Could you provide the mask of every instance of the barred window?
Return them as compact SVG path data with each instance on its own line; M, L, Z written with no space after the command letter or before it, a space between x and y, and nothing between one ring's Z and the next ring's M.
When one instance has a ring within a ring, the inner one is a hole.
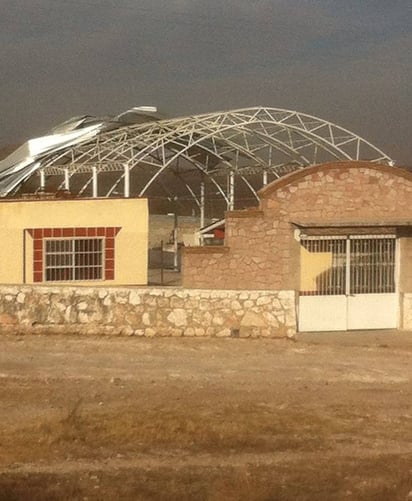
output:
M341 238L329 237L308 237L301 240L301 295L347 295L391 293L396 292L395 273L396 251L396 237L388 235L360 235Z
M350 293L354 294L385 293L392 293L396 291L395 278L396 242L395 238L391 238L369 239L351 239L351 260Z
M103 238L76 238L74 239L48 239L44 241L44 249L45 265L44 272L46 281L65 281L88 280L101 280L104 276L104 249Z

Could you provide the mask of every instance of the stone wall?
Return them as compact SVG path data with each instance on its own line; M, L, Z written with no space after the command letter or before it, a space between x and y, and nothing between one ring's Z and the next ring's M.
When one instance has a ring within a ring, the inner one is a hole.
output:
M105 288L26 286L0 286L0 332L26 333L47 332L89 334L117 334L143 336L194 336L243 337L293 337L296 330L295 303L295 293L291 291L271 291L191 290L179 288Z

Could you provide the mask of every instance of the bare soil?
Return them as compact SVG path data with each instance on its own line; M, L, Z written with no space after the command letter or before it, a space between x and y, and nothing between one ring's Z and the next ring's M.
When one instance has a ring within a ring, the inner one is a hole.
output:
M300 335L297 340L191 339L88 338L55 336L0 336L0 501L31 500L303 500L412 500L412 333L367 333Z

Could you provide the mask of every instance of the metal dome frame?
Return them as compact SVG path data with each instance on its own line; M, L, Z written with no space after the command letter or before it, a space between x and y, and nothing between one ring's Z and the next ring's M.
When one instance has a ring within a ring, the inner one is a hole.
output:
M171 170L199 209L201 218L204 219L205 194L205 183L212 185L215 193L222 197L228 210L235 208L236 198L235 184L239 179L257 201L257 190L272 180L294 170L326 161L341 160L367 160L378 163L393 165L393 160L382 151L358 135L331 122L306 114L278 108L253 107L249 108L154 121L133 125L103 126L92 139L79 139L74 145L49 152L36 159L36 167L27 168L27 175L20 173L15 185L11 182L9 192L16 192L25 180L35 175L39 176L39 190L45 189L47 179L52 176L61 176L60 188L70 190L71 181L80 174L86 174L87 179L78 190L79 196L108 197L118 195L118 189L123 188L123 196L147 196L150 188L160 181L165 173ZM103 194L99 182L100 177L108 172L119 173L115 180ZM258 184L250 178L257 175L261 178Z

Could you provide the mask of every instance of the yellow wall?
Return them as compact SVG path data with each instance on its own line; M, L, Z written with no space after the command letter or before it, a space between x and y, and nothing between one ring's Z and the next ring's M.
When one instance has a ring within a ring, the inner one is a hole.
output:
M332 268L333 256L332 252L310 252L301 245L301 263L300 267L301 273L301 277L300 290L305 291L314 291L318 290L317 279L321 274L326 272Z
M0 283L9 284L33 283L33 239L25 229L32 228L97 227L122 227L115 240L115 279L108 281L77 281L69 283L79 285L139 285L147 283L148 208L146 199L77 199L75 200L47 200L17 201L5 200L0 202ZM51 284L62 284L62 282L47 282Z

